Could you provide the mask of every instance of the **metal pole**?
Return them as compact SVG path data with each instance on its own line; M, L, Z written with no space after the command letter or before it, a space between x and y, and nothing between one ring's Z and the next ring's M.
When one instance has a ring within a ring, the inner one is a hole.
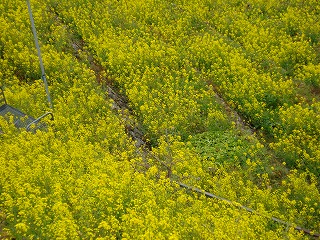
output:
M40 66L42 74L42 77L41 77L44 83L47 96L50 108L53 109L53 105L51 99L48 87L47 79L46 78L45 71L42 59L40 48L37 36L37 34L34 21L32 12L30 2L30 0L27 0L28 9L29 13L30 20L31 22L32 30L34 37L35 44L37 49Z

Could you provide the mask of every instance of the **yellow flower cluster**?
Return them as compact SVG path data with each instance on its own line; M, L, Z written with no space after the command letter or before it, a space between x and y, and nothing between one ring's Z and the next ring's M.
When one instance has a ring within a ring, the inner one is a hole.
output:
M308 107L303 107L301 104L292 106L286 109L280 109L279 113L281 121L280 127L275 129L275 135L276 141L270 145L281 155L286 158L289 163L294 165L296 164L302 168L318 174L320 169L320 149L319 145L320 127L319 102L312 104Z
M241 239L300 239L304 236L292 228L270 222L272 216L320 232L319 153L319 103L316 98L309 105L306 100L299 104L298 82L311 83L316 89L319 64L316 51L319 29L315 22L316 10L309 11L312 3L315 9L319 9L318 1L276 1L254 0L249 5L235 1L192 1L128 0L124 1L66 0L31 0L53 101L55 120L47 123L48 129L32 133L14 128L13 123L0 119L0 238L37 239L232 239L236 236ZM7 102L32 116L38 116L48 109L31 32L27 8L20 0L5 0L0 3L0 39L0 84L4 85ZM89 62L76 59L72 45L77 40L84 41L84 47L103 67L109 80L125 95L151 146L150 154L141 153L127 134L122 120L112 108L112 102L97 83ZM265 147L265 140L238 130L232 122L227 105L241 113L255 128L264 129L270 139L272 150ZM181 181L232 200L235 204L208 198L188 190L181 189L175 181ZM239 207L239 203L258 210L260 215L250 214ZM297 21L296 10L303 19L304 26ZM281 156L285 164L278 163L274 153ZM227 101L223 106L217 97L217 93Z

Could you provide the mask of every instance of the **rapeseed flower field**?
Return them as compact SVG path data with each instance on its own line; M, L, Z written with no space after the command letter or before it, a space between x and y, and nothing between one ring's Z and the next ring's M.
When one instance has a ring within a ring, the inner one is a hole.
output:
M260 0L245 1L173 0L102 0L31 0L34 17L54 108L50 109L47 102L32 33L26 2L21 0L2 0L0 4L0 82L8 103L31 116L39 116L48 110L54 113L54 121L45 120L46 129L30 131L14 128L13 119L0 117L0 239L300 239L307 239L320 232L320 56L320 2L315 0L272 1ZM181 183L215 194L225 200L207 197L203 194L181 187ZM125 100L121 109L114 98L110 97L110 87ZM140 147L130 133L137 127L142 134Z

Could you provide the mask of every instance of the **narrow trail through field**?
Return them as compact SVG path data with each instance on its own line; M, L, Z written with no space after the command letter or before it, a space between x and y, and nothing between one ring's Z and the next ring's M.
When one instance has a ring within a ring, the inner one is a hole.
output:
M235 110L231 107L230 106L223 98L214 87L213 87L215 94L216 101L221 105L223 106L226 111L227 114L231 121L233 121L235 124L236 128L240 130L244 133L252 134L257 131L254 128L254 127L247 123L247 121Z
M119 114L121 118L124 122L126 130L128 134L135 142L136 148L150 148L146 142L144 134L140 128L141 124L137 122L132 110L129 106L128 102L127 97L121 94L113 85L111 80L104 76L104 70L100 63L95 59L91 53L84 48L85 44L83 40L77 40L76 38L72 38L72 47L74 51L74 56L80 61L88 62L90 68L95 74L97 81L106 91L109 98L113 100L113 104L112 108ZM83 52L82 53L80 58L79 51ZM82 59L84 55L86 59Z

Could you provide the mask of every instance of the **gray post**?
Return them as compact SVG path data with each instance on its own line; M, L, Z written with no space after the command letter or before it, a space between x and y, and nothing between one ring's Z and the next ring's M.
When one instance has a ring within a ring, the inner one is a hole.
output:
M42 74L42 77L41 77L44 83L46 92L49 105L52 110L53 106L50 95L48 87L47 79L46 78L45 71L42 59L40 48L37 36L37 34L33 17L30 2L30 0L27 0L28 9L29 13L30 20L31 22L32 30L34 37L35 44L37 49L40 66Z

